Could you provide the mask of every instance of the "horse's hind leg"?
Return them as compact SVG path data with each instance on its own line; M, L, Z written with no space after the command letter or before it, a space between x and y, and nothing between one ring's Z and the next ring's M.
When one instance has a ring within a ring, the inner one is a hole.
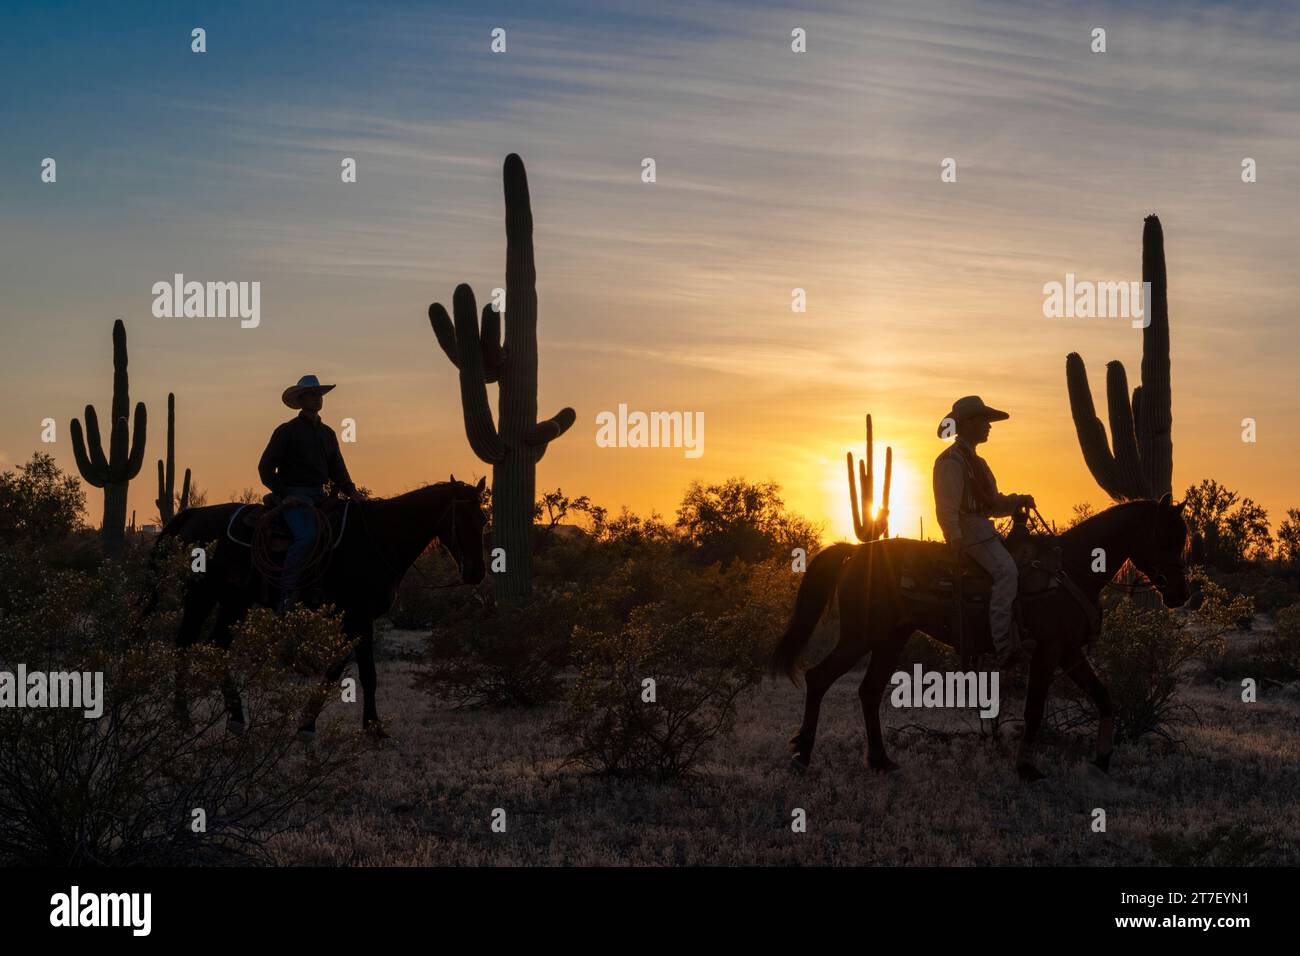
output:
M1109 692L1093 670L1081 647L1072 646L1062 650L1061 661L1064 671L1079 688L1084 691L1097 709L1099 719L1097 751L1093 765L1107 773L1112 752L1115 723L1114 708Z
M209 586L193 582L185 591L182 618L175 640L179 652L176 661L175 686L173 708L175 718L184 725L189 725L188 698L186 691L189 681L188 660L185 651L198 641L203 625L217 603L217 596Z
M805 673L806 689L805 713L802 724L790 741L792 764L798 769L806 769L810 763L822 701L829 688L867 653L860 619L841 608L841 635L835 647L827 657Z
M902 627L885 642L873 648L869 665L859 690L868 741L867 764L870 769L881 772L888 772L899 766L889 759L885 751L880 718L880 701L884 690L896 668L899 656L912 631L910 627Z
M228 650L232 641L230 628L247 613L249 604L228 600L221 603L212 634L212 641L224 650ZM227 728L230 732L238 734L246 730L246 720L237 686L230 672L225 670L222 680L222 690L227 712Z

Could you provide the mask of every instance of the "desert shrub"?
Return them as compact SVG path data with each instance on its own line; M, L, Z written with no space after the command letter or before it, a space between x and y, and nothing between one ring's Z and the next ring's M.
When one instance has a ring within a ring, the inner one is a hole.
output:
M141 573L121 562L104 562L95 574L46 568L36 584L26 578L5 593L1 624L0 669L13 674L22 662L29 672L102 673L102 716L88 719L80 708L0 708L0 865L180 865L262 861L268 837L304 823L312 797L329 791L350 761L355 748L326 731L318 749L303 755L293 740L296 721L325 664L346 650L337 620L303 611L291 620L255 615L242 627L229 655L206 645L179 651L169 642L176 622L175 584L189 566L179 560L168 567L164 584L169 596L142 634L133 634ZM222 686L228 675L245 700L246 733L227 735ZM278 665L286 658L314 671L306 682ZM178 685L190 703L183 720L177 712Z
M1252 598L1255 611L1268 613L1287 606L1295 602L1298 596L1294 583L1278 575L1267 573L1263 568L1246 568L1232 573L1215 574L1214 581L1230 592L1240 594Z
M501 605L482 600L478 591L459 594L460 603L432 632L427 641L429 665L416 676L416 685L457 706L532 707L554 700L562 689L559 674L566 660L570 624L567 612L573 595L549 589L538 589L529 603L523 606Z
M1240 595L1232 596L1213 582L1201 579L1203 601L1195 611L1181 617L1160 606L1150 607L1125 599L1105 612L1101 637L1089 652L1089 659L1109 691L1115 707L1116 740L1132 740L1151 732L1170 738L1169 724L1190 712L1177 700L1180 677L1196 661L1212 666L1225 654L1225 634L1235 629L1239 619L1252 613L1250 599ZM1053 728L1059 731L1092 722L1095 716L1077 689L1058 681L1068 705L1054 713Z
M1281 680L1293 680L1300 677L1300 602L1283 609L1275 614L1273 632L1259 642L1253 656L1266 667L1264 675Z
M1166 865L1183 867L1196 866L1246 866L1260 862L1259 858L1268 851L1269 845L1266 839L1243 824L1229 825L1216 825L1203 834L1187 835L1158 831L1150 836L1151 849L1157 860Z
M396 628L419 630L430 628L458 606L459 601L450 588L445 589L440 586L456 584L459 580L455 563L440 546L424 552L402 579L396 599L387 616L390 623Z
M752 615L742 612L713 619L697 612L684 616L665 614L662 605L636 607L625 626L609 632L578 627L573 637L582 670L568 698L565 713L552 729L570 742L570 761L584 768L617 776L647 775L664 781L690 773L708 747L734 727L736 697L761 679L763 650ZM654 700L649 702L646 680L653 679Z

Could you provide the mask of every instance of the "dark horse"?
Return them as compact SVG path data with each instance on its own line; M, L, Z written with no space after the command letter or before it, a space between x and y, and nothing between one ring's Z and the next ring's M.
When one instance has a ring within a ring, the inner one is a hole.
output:
M1059 587L1040 599L1022 601L1024 619L1037 643L1030 665L1023 736L1016 762L1021 779L1034 780L1043 777L1032 762L1033 747L1041 724L1048 688L1058 666L1088 695L1100 715L1095 766L1108 771L1113 741L1114 713L1109 694L1089 664L1083 650L1093 631L1089 617L1100 615L1100 593L1127 559L1154 585L1167 607L1181 607L1189 598L1183 558L1188 532L1180 510L1166 494L1160 501L1142 500L1122 503L1084 521L1059 536L1061 570L1077 588L1078 600ZM794 768L805 769L810 763L822 699L832 684L871 651L871 659L859 690L868 740L867 766L881 772L897 768L885 753L879 710L881 696L895 669L900 652L914 630L926 631L925 622L900 592L900 571L908 549L937 549L944 545L905 539L887 539L859 545L840 543L823 550L810 562L789 623L774 652L771 666L797 682L799 659L834 590L839 596L840 636L835 649L807 672L806 715L790 743ZM954 644L952 635L933 627L944 643ZM1091 603L1091 615L1080 600Z
M481 505L485 478L475 486L454 480L433 484L392 498L351 501L345 526L319 584L324 601L342 613L342 626L348 638L358 642L354 651L363 695L363 728L383 736L375 702L376 677L372 622L391 608L405 572L436 538L458 562L462 584L475 585L484 579L483 531L486 521ZM186 587L182 620L176 638L177 646L188 647L197 641L205 621L216 607L217 617L209 640L225 649L231 645L230 629L255 605L266 605L274 589L263 588L260 576L253 570L250 549L228 539L227 531L241 504L231 503L183 510L163 527L155 554L167 538L178 538L188 545L221 542L203 574L194 576ZM341 660L326 672L325 683L304 712L299 732L314 733L316 719L325 701L325 689L339 680L346 662ZM228 688L226 699L231 730L241 730L245 722L239 696ZM145 609L146 614L157 600L154 595Z

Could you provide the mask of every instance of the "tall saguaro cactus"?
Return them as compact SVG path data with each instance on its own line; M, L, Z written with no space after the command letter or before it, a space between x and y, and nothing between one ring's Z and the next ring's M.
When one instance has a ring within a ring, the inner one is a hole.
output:
M493 548L504 548L505 570L494 575L494 590L499 598L516 603L526 600L531 592L533 523L537 463L542 458L549 443L564 433L576 420L576 413L568 406L549 419L537 421L537 300L530 198L524 164L513 152L505 159L503 171L507 243L506 265L505 342L500 342L501 316L491 304L483 307L480 327L474 293L468 284L458 285L453 294L454 323L440 303L433 303L427 312L439 345L458 370L466 435L475 454L492 466ZM498 421L494 423L485 386L494 381L499 385Z
M1107 364L1107 402L1111 435L1108 447L1105 428L1097 418L1083 361L1077 353L1069 353L1066 362L1066 379L1072 414L1085 462L1100 487L1115 501L1159 497L1172 492L1172 470L1170 350L1166 267L1161 223L1155 215L1146 216L1143 233L1143 280L1150 283L1150 300L1145 304L1148 323L1143 331L1143 351L1140 386L1134 388L1130 404L1125 367L1117 360Z
M888 537L889 500L892 469L892 448L887 445L881 504L879 511L873 516L874 498L873 434L871 414L866 415L866 458L858 463L859 482L861 487L861 507L859 511L859 491L855 485L853 452L846 452L846 464L854 528L857 538L864 543Z
M81 475L92 486L104 489L104 504L101 536L105 555L112 556L120 554L123 545L129 483L140 471L144 457L147 419L144 403L137 403L134 413L133 437L129 440L127 416L130 410L125 327L121 319L115 321L112 334L114 374L109 455L105 456L96 414L92 404L85 407L86 428L84 438L81 423L74 418L70 425L75 460Z
M166 463L160 458L157 463L158 475L158 495L156 502L161 522L164 526L173 518L177 511L184 511L188 506L191 477L191 470L187 468L184 473L182 489L178 506L175 494L175 476L176 472L174 451L175 429L175 404L174 393L169 393L167 408L167 432Z

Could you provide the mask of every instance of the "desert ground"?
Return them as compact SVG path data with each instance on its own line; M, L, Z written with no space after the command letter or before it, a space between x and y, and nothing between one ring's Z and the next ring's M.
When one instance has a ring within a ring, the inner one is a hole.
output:
M812 768L803 776L789 771L785 744L802 713L802 690L771 680L741 697L735 733L715 748L697 776L679 783L607 779L566 766L563 744L546 730L560 706L523 710L452 710L411 685L422 655L422 633L388 630L379 637L379 704L393 738L367 747L345 798L309 808L314 817L301 829L274 837L272 856L282 865L1033 865L1296 864L1300 855L1300 686L1292 684L1242 705L1238 685L1202 679L1184 682L1180 698L1196 712L1173 728L1177 744L1154 735L1117 747L1109 778L1088 769L1092 741L1081 733L1042 746L1038 760L1048 779L1027 786L1016 779L1012 760L1022 701L1006 700L1000 736L992 738L974 715L883 707L888 745L901 770L881 777L863 767L865 740L856 689L862 672L843 677L826 698ZM493 833L490 823L494 807L506 810L506 833ZM333 702L326 715L351 721L352 708ZM792 811L806 810L806 833L792 832ZM1105 810L1105 832L1093 831L1096 808ZM1259 630L1232 640L1258 640Z

